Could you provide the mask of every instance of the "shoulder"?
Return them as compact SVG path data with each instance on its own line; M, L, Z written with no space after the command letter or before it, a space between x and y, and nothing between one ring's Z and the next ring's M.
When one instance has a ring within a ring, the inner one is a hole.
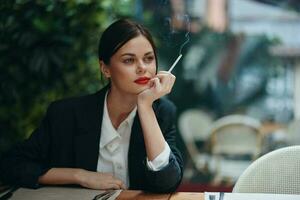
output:
M104 100L104 98L106 90L105 88L95 93L81 96L67 98L54 101L49 105L47 112L53 113L56 114L64 113L68 113L76 111L82 111L91 109L95 109L95 106L100 102L102 97Z
M88 95L80 96L76 97L72 97L63 99L61 99L51 102L51 104L49 106L50 109L63 109L63 110L67 109L71 109L75 107L81 106L89 103L92 99L95 94L90 94Z

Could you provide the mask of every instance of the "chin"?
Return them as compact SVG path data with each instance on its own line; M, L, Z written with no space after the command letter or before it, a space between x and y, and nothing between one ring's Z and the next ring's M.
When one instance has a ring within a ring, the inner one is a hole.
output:
M122 85L122 86L118 88L123 91L126 95L126 93L132 95L137 95L150 87L149 86L148 84L135 84L135 83L131 85L127 84L128 85Z
M149 86L147 85L139 85L136 90L137 95L138 94L145 90L149 88Z

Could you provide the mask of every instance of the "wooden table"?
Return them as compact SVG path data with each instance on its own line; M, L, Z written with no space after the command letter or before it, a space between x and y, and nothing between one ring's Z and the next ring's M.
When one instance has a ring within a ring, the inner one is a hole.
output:
M170 198L171 194L158 194L146 193L141 191L129 190L123 190L119 196L118 196L117 200L151 200L168 200Z
M170 199L173 200L204 200L204 193L188 192L178 192L173 194L172 194Z
M127 190L123 191L122 192L117 199L118 200L204 200L204 193L188 192L178 192L171 194L157 194L145 193L141 191Z
M68 199L77 200L83 200L85 199L90 200L103 191L87 189L82 188L60 187L50 187L46 186L48 187L43 187L38 189L34 189L20 188L13 193L10 200L42 200L40 199L47 200L70 200ZM195 192L179 192L168 194L161 194L147 193L142 191L134 190L123 190L117 198L117 200L204 200L204 194Z

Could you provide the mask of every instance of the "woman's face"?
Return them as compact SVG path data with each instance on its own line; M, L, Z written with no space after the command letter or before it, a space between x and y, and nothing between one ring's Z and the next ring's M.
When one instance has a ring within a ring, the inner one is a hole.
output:
M103 66L102 70L106 76L110 78L112 90L117 90L122 93L132 94L136 95L149 87L148 81L155 76L156 72L156 63L154 51L150 43L144 36L141 35L130 40L126 43L111 57L109 66Z

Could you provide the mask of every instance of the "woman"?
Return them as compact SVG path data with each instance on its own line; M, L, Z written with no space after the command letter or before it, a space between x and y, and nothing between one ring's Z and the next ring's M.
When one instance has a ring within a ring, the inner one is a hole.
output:
M150 34L143 26L132 21L122 19L115 22L104 31L99 44L99 58L100 68L104 76L109 79L109 84L98 92L91 95L57 101L51 104L39 128L34 131L30 138L4 155L0 164L0 171L2 180L7 183L19 185L25 187L37 188L40 184L53 185L74 184L93 189L135 189L156 192L170 192L176 189L182 178L182 160L178 151L175 146L175 106L167 100L159 98L170 92L175 81L175 76L167 72L162 71L157 73L157 57L155 47Z

